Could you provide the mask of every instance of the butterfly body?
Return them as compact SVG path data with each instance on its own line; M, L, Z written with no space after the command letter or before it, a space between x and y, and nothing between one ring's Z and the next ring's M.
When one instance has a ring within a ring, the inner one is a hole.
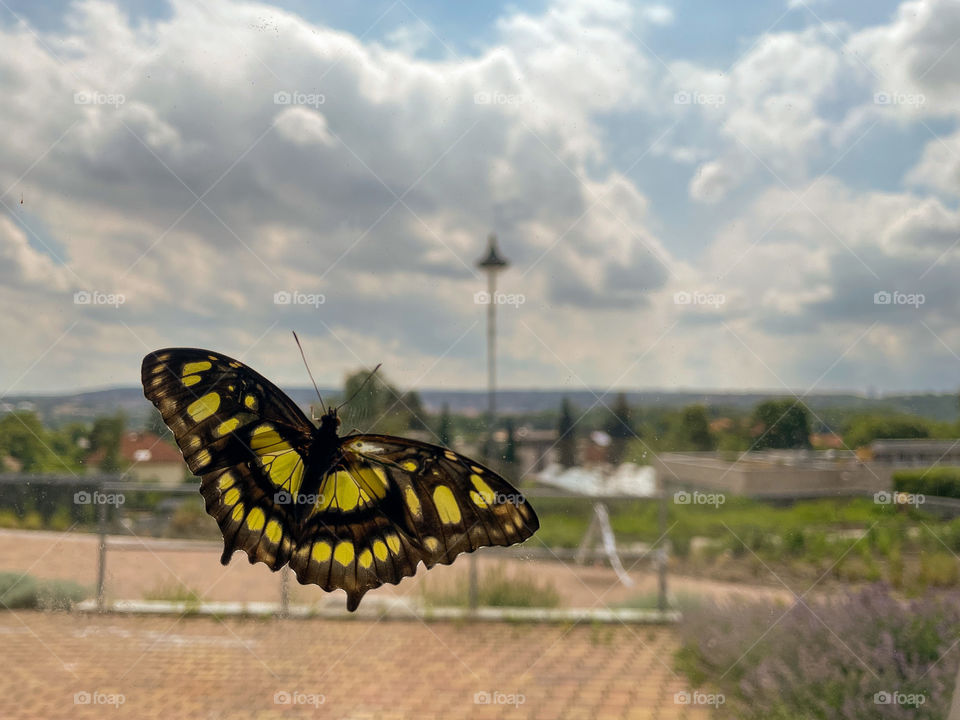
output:
M145 396L159 409L193 473L199 475L208 513L216 519L224 538L223 564L227 564L236 550L245 551L251 563L263 562L275 570L289 563L300 583L347 591L349 610L355 609L366 590L413 575L421 561L428 567L451 563L458 554L486 545L510 545L527 539L539 528L539 520L521 494L494 471L446 448L399 437L375 434L339 435L336 409L330 409L315 426L281 390L244 364L212 351L190 348L172 348L153 352L143 360L142 375Z

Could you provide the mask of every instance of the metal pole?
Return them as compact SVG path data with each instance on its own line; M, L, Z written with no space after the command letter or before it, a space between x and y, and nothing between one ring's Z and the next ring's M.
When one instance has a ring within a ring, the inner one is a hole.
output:
M104 501L104 485L101 483L101 495L98 505L98 530L99 534L98 553L97 600L98 612L105 612L105 569L107 545L107 505Z
M667 611L667 578L668 540L665 536L667 531L669 494L666 478L661 478L660 487L660 496L658 518L658 528L660 539L660 547L658 551L658 609L662 612Z
M290 569L289 565L284 565L280 572L281 580L280 618L285 618L289 617L289 581Z
M495 309L496 305L494 301L496 271L487 269L488 289L487 326L487 355L488 389L487 430L486 445L484 455L488 462L492 462L494 443L493 439L495 412L496 408L495 401ZM476 553L470 554L468 602L470 610L476 610L479 603L479 585L477 559Z

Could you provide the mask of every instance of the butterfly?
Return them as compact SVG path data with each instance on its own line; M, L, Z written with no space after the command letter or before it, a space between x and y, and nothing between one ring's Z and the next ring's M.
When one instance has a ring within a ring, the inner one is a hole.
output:
M538 517L523 495L492 469L444 447L385 434L339 434L337 408L330 407L315 425L285 393L245 364L216 352L191 347L156 350L144 358L141 371L145 397L157 407L175 439L191 472L199 476L207 512L217 521L225 542L221 562L226 566L237 549L247 553L250 563L262 562L275 571L288 564L301 584L315 584L327 591L346 590L348 611L355 610L366 592L385 583L396 584L415 573L421 561L428 568L453 562L457 555L485 546L507 546L528 540L539 528Z

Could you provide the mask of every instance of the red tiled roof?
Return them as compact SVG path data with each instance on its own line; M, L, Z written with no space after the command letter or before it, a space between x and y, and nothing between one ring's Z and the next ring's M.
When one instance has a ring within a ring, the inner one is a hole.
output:
M179 450L171 443L150 432L125 432L121 438L120 447L120 458L125 461L138 464L182 462L182 456ZM102 450L98 450L87 457L87 464L95 464L101 461L106 453Z

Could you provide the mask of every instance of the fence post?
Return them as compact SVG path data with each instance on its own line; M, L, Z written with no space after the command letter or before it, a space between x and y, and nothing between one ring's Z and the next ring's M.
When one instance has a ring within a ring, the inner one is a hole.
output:
M290 569L289 565L284 565L280 571L281 581L280 615L281 618L287 618L289 615L289 579Z
M97 505L99 541L98 548L97 604L98 612L105 612L105 569L107 545L107 503L104 501L105 497L105 484L102 480L100 484L101 500Z
M469 557L469 579L468 602L470 611L475 612L478 607L478 599L479 595L478 588L478 574L476 550Z
M668 549L668 538L666 538L668 519L668 504L669 500L668 485L666 478L662 478L660 485L660 500L658 516L658 527L660 539L660 547L658 551L658 609L662 612L667 611L667 571Z

